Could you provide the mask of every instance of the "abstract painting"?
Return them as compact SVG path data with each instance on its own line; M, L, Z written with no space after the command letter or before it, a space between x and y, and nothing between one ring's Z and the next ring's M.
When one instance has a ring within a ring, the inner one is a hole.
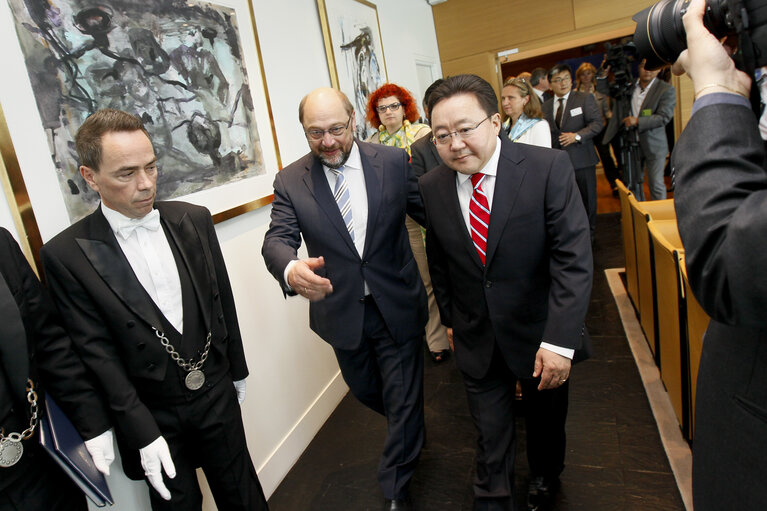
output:
M375 130L366 124L365 115L369 95L387 81L387 76L376 6L364 0L317 0L329 64L332 85L346 94L356 109L355 134L362 141Z
M260 69L247 69L242 35L255 37L249 0L239 12L221 2L173 0L30 0L7 0L51 157L71 223L91 212L98 202L98 195L89 188L79 174L79 162L74 147L75 132L89 115L103 107L128 111L141 117L154 145L159 167L158 200L181 197L275 172L274 163L275 142L269 124L258 125L253 92L259 93L257 108L264 109L265 84L260 80L249 80L249 75L261 78ZM252 60L248 64L258 68L261 62Z

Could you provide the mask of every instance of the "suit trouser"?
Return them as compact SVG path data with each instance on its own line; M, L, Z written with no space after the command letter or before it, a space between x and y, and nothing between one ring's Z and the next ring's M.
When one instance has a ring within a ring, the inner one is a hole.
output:
M203 503L196 474L196 468L201 466L219 510L254 511L268 509L264 495L247 448L241 414L234 387L230 378L226 376L212 388L188 403L148 406L168 444L177 475L173 480L163 474L163 479L172 496L170 501L163 500L150 484L150 498L153 511L199 511Z
M619 173L617 167L610 150L610 143L603 144L602 141L607 128L605 127L594 139L594 144L599 155L600 160L602 164L605 177L612 188L616 187L615 181L619 178Z
M594 166L575 169L575 175L576 183L580 193L588 218L592 240L594 235L597 205L596 182L596 170Z
M647 176L651 200L662 200L667 198L667 192L664 177L664 171L666 163L666 156L664 152L663 156L657 155L653 155L643 158L643 166ZM642 200L644 200L644 194L642 190Z
M0 468L0 478L6 477L5 471L21 469L22 474L14 474L15 478L12 483L0 490L0 511L87 511L85 495L38 445L39 437L36 435L23 443L25 451L21 461L16 466L8 468ZM23 468L18 466L24 462Z
M370 297L366 300L362 343L354 350L334 349L342 374L351 391L363 404L386 417L388 425L387 434L378 470L378 476L384 497L390 499L406 497L410 480L415 470L424 439L423 370L423 353L420 336L398 344L392 339L378 308Z
M522 378L520 382L522 387L522 398L525 408L526 442L527 455L531 478L538 477L543 477L549 480L558 478L563 469L566 449L566 437L565 428L568 408L569 394L569 380L558 388L541 391L537 389L541 378Z
M463 372L469 408L474 424L478 431L477 450L477 465L474 483L474 511L511 511L515 509L513 500L514 466L516 443L514 415L514 404L517 376L508 368L497 346L489 370L482 378L474 378Z
M475 500L474 511L505 511L514 509L513 498L515 443L515 426L514 417L516 382L518 378L507 366L497 346L487 374L479 379L463 374L471 414L479 433L477 453L477 473L474 485ZM523 396L526 411L525 415L528 459L531 477L541 476L551 479L558 477L564 468L565 446L565 427L569 382L556 389L541 391L536 390L541 378L522 378Z
M410 245L426 291L428 303L428 311L429 315L425 334L428 347L433 352L438 352L449 348L449 343L447 335L447 329L441 322L439 311L433 291L428 265L424 241L420 225L407 215L406 220L406 225L410 241Z

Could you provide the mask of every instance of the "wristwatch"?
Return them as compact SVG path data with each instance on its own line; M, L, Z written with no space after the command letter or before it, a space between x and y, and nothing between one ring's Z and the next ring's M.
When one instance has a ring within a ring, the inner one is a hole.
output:
M578 143L580 143L582 139L581 135L579 134L575 134L575 141Z

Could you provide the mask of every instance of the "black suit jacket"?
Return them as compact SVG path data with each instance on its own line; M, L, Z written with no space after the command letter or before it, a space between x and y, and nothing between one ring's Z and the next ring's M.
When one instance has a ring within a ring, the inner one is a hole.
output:
M421 177L430 170L437 167L443 163L437 149L430 136L424 136L414 142L411 146L411 164L414 173L417 178Z
M565 150L568 154L575 169L593 166L599 162L593 140L601 131L604 125L599 108L593 95L572 90L565 105L566 110L563 114L561 128L558 128L554 120L554 103L559 99L555 96L542 103L542 110L549 124L552 135L552 148ZM563 148L559 142L559 135L563 132L578 133L582 138L581 143L575 143Z
M696 298L712 319L704 338L696 398L695 442L693 448L693 491L695 510L706 511L732 508L735 502L740 509L762 509L767 501L767 486L763 481L767 468L767 317L764 310L767 303L767 172L764 148L754 113L746 106L720 104L703 107L694 114L675 145L671 161L676 173L675 205L680 233L684 246L689 281Z
M136 386L146 387L164 380L168 364L174 363L161 345L152 328L162 329L159 313L136 277L99 207L91 214L68 228L44 245L41 253L48 284L71 336L86 365L95 373L104 391L122 437L128 448L137 449L147 445L161 434L149 410L139 397ZM188 267L205 325L212 334L212 349L217 350L228 363L232 379L237 380L247 377L247 368L228 275L210 214L205 208L181 202L157 202L155 206Z
M320 162L310 152L278 173L275 180L271 222L263 243L262 252L268 269L278 281L287 295L292 293L282 277L289 261L296 259L302 236L310 257L324 256L325 266L316 272L332 281L333 293L310 305L310 327L323 339L338 349L354 349L362 340L364 282L368 286L395 342L404 342L422 334L427 317L426 295L410 246L405 224L406 213L420 223L424 222L423 208L415 177L408 162L408 154L402 149L356 141L360 151L368 200L368 218L364 252L359 255L346 228Z
M9 370L17 380L31 377L37 386L40 410L46 393L53 396L85 439L90 439L106 431L111 425L103 402L92 384L90 377L81 361L71 347L71 341L63 329L59 315L10 233L0 227L0 273L16 303L16 310L0 310L0 318L7 322L13 316L20 317L26 336L21 338L0 337L3 346L0 353L5 359L0 362L0 426L5 427L5 433L20 432L29 425L29 407L24 389L20 391L9 383ZM21 475L26 455L16 467L1 469L0 489L5 488L14 478L16 471ZM35 436L30 442L38 442Z
M579 359L587 356L591 346L583 325L592 286L592 258L588 223L569 160L564 152L522 144L515 144L501 136L501 149L489 227L486 263L483 267L469 234L458 201L455 172L443 165L426 174L420 182L427 218L426 246L433 287L443 324L453 328L457 364L461 370L475 378L481 377L488 371L496 342L508 365L520 377L532 376L535 356L542 341L576 350Z

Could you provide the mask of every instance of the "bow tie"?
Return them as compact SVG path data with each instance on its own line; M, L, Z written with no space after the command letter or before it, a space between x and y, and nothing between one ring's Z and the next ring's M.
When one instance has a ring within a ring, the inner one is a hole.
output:
M157 231L160 227L160 215L158 209L153 209L152 211L143 217L138 219L129 219L125 220L121 219L120 225L117 226L116 233L120 235L126 241L136 229L140 227L154 231Z

